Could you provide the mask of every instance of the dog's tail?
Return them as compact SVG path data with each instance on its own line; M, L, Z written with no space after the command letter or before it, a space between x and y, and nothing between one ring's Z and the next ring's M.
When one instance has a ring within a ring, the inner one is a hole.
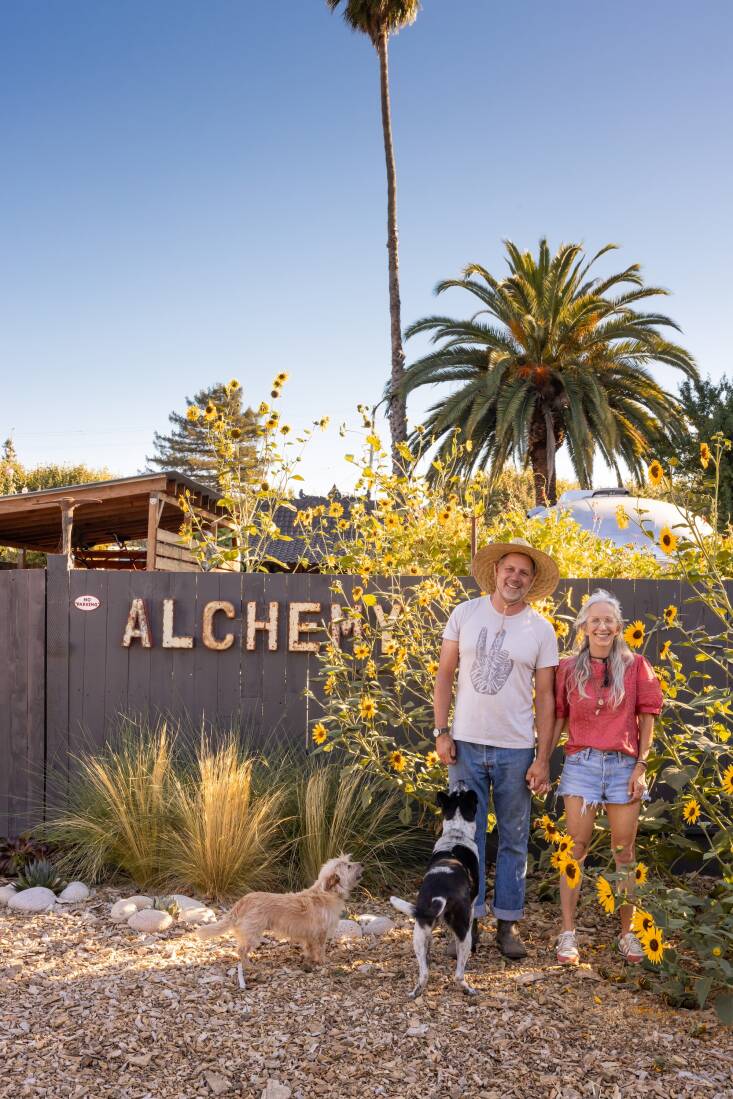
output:
M409 902L394 896L390 896L390 903L394 908L408 916L414 917L415 913L415 905Z
M221 919L217 921L200 925L196 930L197 936L202 939L207 939L220 936L227 933L231 929L233 921L228 913Z

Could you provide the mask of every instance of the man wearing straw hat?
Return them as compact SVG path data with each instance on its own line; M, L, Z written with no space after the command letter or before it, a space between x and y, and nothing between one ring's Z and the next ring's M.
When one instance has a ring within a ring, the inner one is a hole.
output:
M527 853L532 792L539 794L549 790L548 760L555 716L554 677L559 655L554 628L528 604L552 594L560 577L554 560L522 539L482 547L472 561L472 572L484 595L457 605L445 626L434 695L436 749L443 763L448 764L451 789L461 781L478 794L477 837L485 837L489 794L491 789L499 834L492 911L497 920L497 945L504 956L518 960L527 954L516 923L523 918ZM473 916L486 915L485 842L479 841L479 884ZM448 722L455 671L459 669L452 726ZM535 724L537 731L537 755L535 759ZM477 938L477 926L474 922L474 943Z

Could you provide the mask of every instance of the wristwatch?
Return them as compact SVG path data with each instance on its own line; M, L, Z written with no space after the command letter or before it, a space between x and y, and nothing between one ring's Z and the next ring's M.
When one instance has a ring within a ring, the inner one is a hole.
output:
M433 733L434 738L437 739L441 735L450 733L450 726L445 726L443 727L438 727L434 728Z

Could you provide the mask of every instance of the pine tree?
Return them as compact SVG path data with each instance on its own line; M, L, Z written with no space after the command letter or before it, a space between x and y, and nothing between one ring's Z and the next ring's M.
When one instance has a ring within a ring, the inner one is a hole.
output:
M155 455L146 458L149 468L180 472L205 485L216 487L215 459L208 441L208 427L202 418L194 422L188 419L185 411L181 413L174 411L168 417L173 429L169 435L154 433ZM242 409L242 388L229 392L224 384L218 383L209 388L196 393L192 401L186 397L186 409L193 404L203 409L212 401L220 410L226 409L232 423L239 427L241 434L238 453L233 463L243 474L257 469L257 461L255 445L257 420L252 408Z

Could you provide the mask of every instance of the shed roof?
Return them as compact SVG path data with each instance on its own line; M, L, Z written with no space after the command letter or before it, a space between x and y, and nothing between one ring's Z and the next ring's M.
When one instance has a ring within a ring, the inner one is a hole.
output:
M177 472L148 473L121 479L0 496L0 545L54 553L60 548L62 505L68 502L74 504L73 523L73 542L76 547L89 547L104 543L133 541L146 538L150 495L157 492L163 499L163 508L159 523L160 528L177 532L181 523L181 511L175 500L188 489L194 505L211 515L212 521L226 516L225 510L217 505L218 492Z

